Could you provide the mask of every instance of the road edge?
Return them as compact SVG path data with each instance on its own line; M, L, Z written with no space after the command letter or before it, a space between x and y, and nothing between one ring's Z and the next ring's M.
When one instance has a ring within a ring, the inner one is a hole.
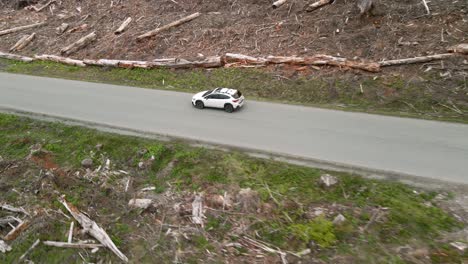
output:
M186 143L191 146L226 151L239 151L256 158L269 159L282 162L325 170L329 170L357 174L370 179L386 180L399 182L420 188L432 190L447 189L459 193L468 193L468 184L446 181L394 171L383 170L317 159L301 157L277 152L270 152L252 148L238 147L210 142L206 141L161 134L157 133L105 124L101 124L93 122L41 113L36 113L0 106L0 113L16 115L42 121L55 122L60 122L69 125L75 125L95 129L99 131L139 137L153 139L166 142L173 141L178 141Z

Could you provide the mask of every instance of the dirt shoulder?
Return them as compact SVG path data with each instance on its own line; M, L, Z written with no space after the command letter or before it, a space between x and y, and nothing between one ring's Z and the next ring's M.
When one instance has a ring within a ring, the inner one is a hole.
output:
M118 135L56 123L50 123L0 114L0 203L24 209L29 215L0 210L0 219L11 216L28 221L29 225L17 237L5 242L13 249L6 253L0 253L0 261L7 263L15 261L37 240L66 241L72 220L58 199L61 195L105 229L119 249L134 263L152 263L156 257L162 264L175 261L186 263L250 262L257 261L280 264L285 259L290 263L381 263L396 262L419 263L462 263L467 260L468 254L454 247L466 243L467 211L463 207L462 196L447 190L425 190L390 181L369 180L356 175L303 167L269 160L252 158L237 152L227 152L191 147L181 142L165 142ZM67 249L47 246L41 243L24 257L38 263L71 263L119 261L109 250ZM76 223L72 233L74 242L93 239L82 232L82 227ZM195 221L193 207L202 204L201 219ZM147 204L142 208L135 208L132 199L140 199ZM2 237L11 230L10 225L0 225Z

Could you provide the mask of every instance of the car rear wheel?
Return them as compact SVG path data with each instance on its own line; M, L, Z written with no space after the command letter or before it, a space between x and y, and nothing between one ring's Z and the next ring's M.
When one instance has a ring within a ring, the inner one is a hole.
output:
M224 110L229 113L232 113L234 110L233 106L231 104L227 104L224 106Z
M195 107L199 109L203 109L204 107L204 106L203 102L199 101L196 101L195 106Z

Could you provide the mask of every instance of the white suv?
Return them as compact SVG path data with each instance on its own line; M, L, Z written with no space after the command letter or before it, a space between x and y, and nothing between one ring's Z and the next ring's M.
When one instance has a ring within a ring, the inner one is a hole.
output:
M240 91L234 89L222 88L215 88L217 89L202 92L195 94L192 99L192 105L199 109L202 109L206 107L213 108L220 108L225 110L226 112L231 113L237 109L243 106L244 102L244 97Z

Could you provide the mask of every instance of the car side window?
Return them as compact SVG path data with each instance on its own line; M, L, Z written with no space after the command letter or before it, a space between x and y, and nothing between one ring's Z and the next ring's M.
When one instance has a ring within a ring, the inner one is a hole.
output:
M231 98L227 95L219 95L219 99L228 99Z
M209 99L217 99L217 95L215 94L211 94L213 95L210 95L206 98Z

